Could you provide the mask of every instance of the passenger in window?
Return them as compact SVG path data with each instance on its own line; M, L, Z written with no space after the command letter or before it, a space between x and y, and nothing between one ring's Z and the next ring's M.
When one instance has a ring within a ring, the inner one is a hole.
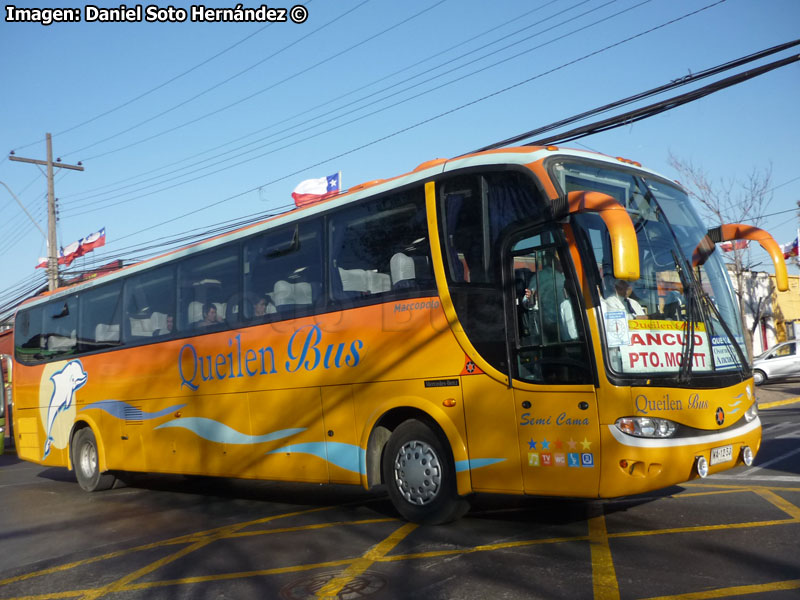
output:
M174 317L170 314L166 314L165 328L160 328L154 331L153 335L158 336L171 335L174 330Z
M615 293L607 298L603 300L605 311L621 310L625 312L628 319L633 319L646 316L643 308L635 299L631 298L632 290L632 285L626 280L617 279L614 284Z
M272 314L277 312L277 309L274 304L270 299L265 296L261 296L254 305L253 309L253 313L255 317L263 317L268 314Z
M680 293L674 290L669 292L665 300L664 310L663 308L664 317L669 320L681 320L683 301Z
M198 322L197 327L207 327L211 326L216 325L222 322L217 316L217 310L214 304L208 303L203 306L203 320Z
M551 254L545 254L542 258L543 265L537 272L532 275L523 300L523 306L530 309L538 309L544 342L558 342L558 324L560 316L560 307L564 298L563 293L565 279L558 257Z

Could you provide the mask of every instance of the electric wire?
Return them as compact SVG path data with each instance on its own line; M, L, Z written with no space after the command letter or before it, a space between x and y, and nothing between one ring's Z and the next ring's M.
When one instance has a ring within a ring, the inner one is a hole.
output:
M403 21L368 37L363 40L312 65L268 86L224 106L180 124L139 140L105 152L88 157L83 160L87 161L106 156L139 145L203 120L234 107L275 88L280 85L312 70L360 46L365 44L412 19L416 18L424 13L437 7L448 0L440 0L438 2L409 17ZM365 0L355 8L358 8L370 0ZM342 15L333 20L338 20ZM70 154L76 154L79 150Z
M362 0L359 4L339 15L330 21L283 47L272 54L260 60L190 97L144 120L104 138L75 150L64 153L63 156L71 156L79 153L125 134L186 105L212 91L226 84L295 46L340 20L344 18L364 5L371 0ZM126 148L141 142L120 148L86 158L85 160L91 160ZM141 141L147 141L163 134L158 134ZM440 4L448 0L440 0Z
M98 120L123 108L182 78L192 72L202 67L237 47L246 41L262 32L273 23L268 23L238 41L188 69L178 74L148 90L118 105L82 122L51 135L54 137L67 133ZM22 149L40 143L36 141L17 147L16 150ZM305 4L310 4L314 0L305 0Z
M421 65L510 24L517 23L521 19L560 1L553 0L548 3L525 12L510 19L498 25L431 55L427 56L423 59L361 86L350 90L331 99L311 107L303 109L291 116L281 118L282 123L291 121L301 116L306 116L311 112L330 105L337 101L390 78ZM271 129L276 128L274 124L268 126L171 163L151 170L69 196L68 198L77 197L151 174L190 160ZM523 30L517 30L487 44L481 47L482 49L513 36ZM99 194L82 198L87 199L118 191L136 184L134 183ZM267 138L263 138L217 155L211 158L216 158L225 154L242 148ZM142 180L141 183L179 171L179 168L168 173ZM556 14L561 14L591 0L584 0L575 5ZM443 63L430 68L433 69L440 68ZM470 53L460 55L456 58L463 58ZM321 115L313 119L318 119Z
M566 68L660 29L668 26L725 2L727 0L719 0L711 4L668 21L575 59L466 103L362 145L333 157L319 162L236 195L229 197L227 200L239 197L256 189L282 181L301 172L342 157L439 119L494 97L545 76ZM318 138L323 135L350 125L363 119L385 111L391 107L383 107L370 113L333 126L325 130L246 159L232 166L239 166L289 148L302 142ZM197 172L203 172L192 179L180 182L143 194L113 203L104 203L103 208L116 206L169 190L189 182L194 182L231 168L229 166L210 171L204 168L199 168L183 175L187 176ZM566 36L581 32L610 18L606 17L590 25L584 26L556 39L562 39ZM83 211L69 213L70 218L84 215L101 209L90 209ZM413 97L404 99L392 106L414 99L433 90L428 90ZM626 12L641 5L639 4L620 12ZM200 210L215 206L220 203L214 203ZM448 84L442 84L433 89L440 88ZM646 0L642 4L652 0Z
M693 92L646 107L637 111L632 111L621 116L622 121L620 124L626 124L635 116L637 121L659 113L692 101L696 100L721 89L735 85L753 77L757 76L775 68L800 60L800 56L796 56L776 62L783 63L775 66L775 62L759 69L754 69L743 74L735 76L723 81L735 80L739 80L723 86L715 84L705 87L717 87L715 89L701 93L697 90ZM203 208L209 208L231 199L253 191L281 180L295 175L302 171L336 159L384 140L419 126L430 121L448 114L481 100L498 94L510 88L505 88L489 95L456 108L434 116L430 118L378 139L330 158L285 176L279 179L271 181L267 183L242 193L223 199ZM603 131L610 127L612 121L608 119L592 127L588 126L580 129L585 130L584 135L590 135L596 131ZM171 222L188 215L182 215L181 217L177 217L156 225L159 226ZM607 48L618 46L620 44L640 36L638 35L615 44ZM123 237L127 238L147 230L142 230ZM777 188L787 184L800 178L799 177L775 187ZM596 51L583 58L595 55L600 51ZM567 133L570 135L577 135L575 131ZM700 10L704 10L714 5L712 4ZM790 209L792 210L780 212L791 212L797 209ZM151 226L146 229L150 230L156 226ZM573 64L578 61L572 61L567 64ZM540 77L537 76L526 81ZM665 24L658 27L659 28L667 25ZM680 102L675 98L681 98ZM0 307L0 314L2 311L2 307ZM577 136L571 139L578 139ZM519 83L511 87L516 87ZM767 70L766 67L772 67ZM773 213L777 215L782 213ZM689 15L685 15L682 19ZM674 22L672 21L667 24Z
M207 177L233 167L239 166L312 139L318 139L320 135L324 135L385 111L460 81L466 78L538 49L570 36L581 33L589 28L600 24L637 8L653 0L643 0L642 2L613 14L573 30L554 39L523 51L513 56L499 61L448 81L384 107L372 111L368 113L331 127L324 130L311 133L305 137L261 154L254 156L229 166L220 168L210 172L204 167L197 167L190 171L184 173L178 177L187 177L195 173L204 173L203 175L159 189L149 193L139 195L119 202L108 204L108 201L133 193L139 192L166 183L162 182L144 186L122 194L94 202L87 203L71 207L70 217L74 217L84 215L99 209L84 210L80 212L73 212L102 203L106 207L116 206L128 202L152 195L198 179ZM221 162L231 161L245 156L251 152L288 140L293 136L312 131L322 125L315 125L256 148L228 158ZM378 102L397 95L397 92L344 114L336 118L342 118L364 108L377 104ZM696 13L703 9L694 12L669 22L667 24L671 23ZM559 26L572 21L571 19L547 29L549 31ZM439 77L431 77L421 83L435 81ZM620 43L634 39L644 34L638 34ZM617 0L611 0L599 8L603 8ZM545 74L560 70L559 66ZM720 0L711 6L725 2L727 0ZM657 27L644 33L648 33L659 28ZM207 159L200 162L207 162L212 159ZM417 87L422 84L417 84L411 87ZM540 32L531 37L545 32ZM606 49L595 52L598 53ZM497 53L493 52L489 55ZM591 12L595 9L584 14Z

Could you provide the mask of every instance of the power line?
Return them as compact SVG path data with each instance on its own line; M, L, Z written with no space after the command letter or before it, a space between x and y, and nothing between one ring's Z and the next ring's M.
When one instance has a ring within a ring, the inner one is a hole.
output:
M100 119L121 109L182 78L192 72L202 67L223 55L258 34L274 23L268 23L255 31L203 61L144 92L127 101L73 126L53 134L53 137L67 133ZM41 141L37 140L18 147L14 150L19 150L36 144ZM310 4L314 0L306 0L304 4Z
M327 101L299 111L293 115L280 119L284 123L302 116L307 116L310 112L330 105L339 100L422 64L499 29L513 23L517 23L520 19L537 12L559 1L553 0L548 3L516 16L503 23L441 51L400 69L391 74L385 75L369 83L353 89ZM171 163L124 179L76 194L73 196L81 196L87 193L110 187L136 178L141 177L190 160L244 139L253 135L275 128L273 124L245 135ZM456 58L464 58L474 52L509 38L532 26L530 25L495 40L477 49L461 55ZM267 136L225 152L211 157L205 161L215 159L228 153L236 151L273 136ZM90 196L85 196L83 200L122 190L137 184L133 183L113 190ZM553 17L573 9L592 0L582 0L581 2L539 22L543 22ZM140 183L163 177L187 168L183 167L169 172L140 181ZM328 115L335 111L330 111L292 127L298 127ZM432 69L438 69L456 59L435 65ZM378 91L389 89L409 80L405 80ZM289 131L293 128L287 128L277 133ZM339 110L350 104L334 109ZM423 76L423 72L414 77ZM359 99L359 101L371 96L367 96Z
M479 152L502 147L517 143L529 138L585 119L635 102L712 76L782 51L800 44L800 39L798 39L754 53L745 56L676 80L634 95L550 124L488 145L473 151Z
M449 0L440 0L435 4L428 7L406 19L351 46L281 80L227 105L175 126L134 142L108 151L103 153L88 157L84 160L91 160L124 150L157 138L225 111L264 93L286 82L310 71L376 38L440 5ZM332 22L338 21L370 0L364 0L361 4L334 19ZM74 154L86 148L72 152Z
M559 134L531 141L532 145L546 145L571 141L633 123L659 114L697 100L706 96L787 65L800 61L800 53L744 72L724 79L683 94L616 116Z
M307 169L312 168L321 164L335 160L340 157L354 152L364 148L375 144L400 134L404 132L441 117L476 103L489 97L494 96L507 90L522 84L523 82L519 83L514 85L495 92L484 97L473 101L450 110L439 114L432 117L423 121L417 123L410 126L378 139L353 149L344 152L337 155L338 156L331 157L315 164L304 168L298 171L291 173L280 178L269 182L257 187L242 193L234 195L211 204L198 210L204 210L220 204L227 201L253 191L260 188L295 175ZM143 232L151 229L154 227L167 224L176 220L184 217L189 215L180 215L182 216L157 224L157 225L148 227L147 230L143 230L130 234L118 239L123 239L128 238ZM637 34L637 35L607 47L606 49L618 46L626 41L639 37L648 32L644 32L641 34ZM647 31L652 31L658 29L674 22L680 19L677 19L664 24ZM661 107L664 109L659 111L660 112L673 108L681 104L676 104L668 107ZM584 59L597 54L603 50L599 50L585 56ZM764 68L762 67L757 74L751 75L748 78L756 76L758 74L762 74ZM571 61L562 66L558 68L563 68L567 65L573 64L578 61ZM794 61L800 59L800 57L793 57L790 59L784 59L787 60ZM681 19L691 15L700 11L695 11L695 12L684 15ZM539 75L524 81L526 82L535 79L542 75ZM714 4L699 10L704 10L710 7L716 5ZM703 96L708 94L706 93L693 99L698 99ZM658 112L654 112L654 113L647 116L653 116L653 114L658 114ZM675 100L672 99L664 102L671 102ZM647 118L645 115L640 118ZM784 183L780 185L784 185L789 182ZM746 72L751 74L751 71ZM735 77L742 77L740 75ZM767 65L768 68L771 65ZM712 91L707 93L713 93ZM554 71L552 70L547 73ZM686 100L689 101L694 101L692 100ZM732 83L731 85L736 85ZM192 212L197 212L196 210Z
M156 183L113 197L98 201L85 204L79 207L72 207L78 209L85 208L92 205L102 204L104 208L108 207L115 206L171 189L189 182L210 176L233 167L241 165L288 148L311 139L316 139L320 136L342 128L400 105L462 80L466 78L501 64L507 61L543 47L565 38L582 32L591 27L595 26L639 7L652 1L653 0L645 0L640 3L598 20L590 24L580 27L558 37L539 45L521 52L511 57L506 58L499 61L433 87L419 93L350 120L328 128L320 132L316 132L293 142L284 145L269 151L265 152L229 166L220 168L213 171L209 171L205 168L196 168L181 175L181 177L192 175L194 173L203 172L204 174L200 176L143 194L114 203L108 204L109 200L161 185L167 182ZM597 51L581 59L576 60L546 72L493 94L496 95L539 77L551 73L589 57L641 36L678 21L689 16L696 14L707 8L723 3L726 0L719 0L719 1L702 9L698 10L626 39L616 44ZM267 147L288 139L292 136L311 131L321 125L315 125L261 146L228 158L224 161L231 161L246 155L258 149ZM368 107L376 104L381 101L397 95L397 92L356 109L347 112L336 118L341 118ZM91 209L80 212L70 212L68 216L73 217L91 213L99 209ZM417 87L423 83L436 80L438 77L432 77L411 87ZM549 31L565 23L571 22L574 19L570 19L550 28L545 31ZM290 127L278 133L289 131L295 127ZM611 0L611 2L607 2L603 7L614 2L615 0ZM278 134L274 134L263 139L267 139ZM212 158L201 161L208 162ZM483 57L488 56L497 52L493 52ZM538 35L544 32L539 32L533 36ZM587 11L584 15L593 11ZM312 121L317 119L320 117L315 117ZM461 109L457 108L450 112ZM488 95L485 99L493 95ZM462 108L469 105L464 105ZM479 102L479 100L472 103Z

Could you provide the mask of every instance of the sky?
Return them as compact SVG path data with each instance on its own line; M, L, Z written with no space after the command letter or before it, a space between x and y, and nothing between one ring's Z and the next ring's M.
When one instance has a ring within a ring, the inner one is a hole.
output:
M172 6L186 9L186 19L178 22L147 22L147 15L164 16L169 3L140 5L142 18L123 22L87 21L85 2L15 2L20 9L76 8L81 21L49 24L10 22L6 3L0 28L0 301L45 280L44 269L35 269L39 256L46 256L46 239L14 199L14 194L46 232L46 178L42 167L8 160L8 155L45 160L45 133L52 133L54 156L85 171L55 170L59 246L64 246L105 227L107 244L72 264L74 269L94 268L114 258L141 259L175 246L173 241L256 215L290 208L292 190L301 180L341 172L343 187L409 172L425 160L454 156L799 37L800 0L432 0L312 0L299 4L269 4L287 10L287 22L192 22L190 4L173 2ZM797 236L800 189L800 113L800 63L795 63L663 114L563 145L632 159L673 179L681 178L669 162L672 155L701 168L712 182L737 190L750 174L771 169L771 199L763 225L781 245ZM631 109L705 84L708 80L626 108ZM797 47L751 64L760 65L800 52ZM755 255L759 270L773 271L767 256ZM233 8L236 3L211 1L205 8ZM119 9L120 2L92 4Z

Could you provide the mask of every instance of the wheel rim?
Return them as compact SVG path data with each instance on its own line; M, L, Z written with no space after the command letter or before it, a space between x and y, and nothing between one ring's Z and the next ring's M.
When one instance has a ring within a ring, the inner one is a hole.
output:
M763 375L759 372L755 372L754 375L754 383L757 385L761 385L759 384L763 383L764 379Z
M79 461L82 472L88 477L92 477L96 471L98 462L96 448L91 444L86 443L82 446L80 454L80 459Z
M397 453L394 463L394 476L397 487L405 499L410 503L416 505L426 505L433 501L437 496L442 484L442 471L439 459L433 447L425 442L416 440L405 443Z

